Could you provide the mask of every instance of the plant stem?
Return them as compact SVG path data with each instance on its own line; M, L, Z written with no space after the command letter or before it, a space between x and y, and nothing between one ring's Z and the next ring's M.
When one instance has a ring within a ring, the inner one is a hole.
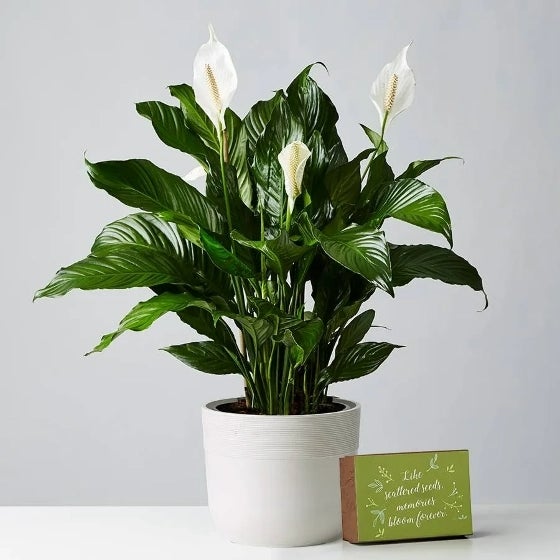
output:
M231 233L233 226L229 196L225 172L225 165L229 160L227 137L227 130L220 127L218 131L219 135L220 163L220 167L222 183L228 228ZM246 313L246 308L244 294L240 280L237 276L233 276L232 280L239 313L245 315ZM240 328L239 335L239 349L242 356L246 357L246 347L244 333ZM231 247L231 251L235 256L235 246L232 242ZM246 407L250 408L252 404L247 397ZM253 389L252 394L253 398L256 396Z
M261 252L260 256L261 278L261 295L262 299L267 299L266 273L266 264L265 255ZM259 204L260 220L260 237L261 243L265 241L264 211L262 204Z
M285 224L286 232L289 234L291 226L292 209L290 207L290 202L288 202L286 214L286 219Z
M375 150L370 157L368 163L361 176L361 181L362 183L366 175L369 171L373 162L379 151L383 143L384 137L384 133L387 121L388 113L386 112L383 119L381 132L379 144L375 146Z

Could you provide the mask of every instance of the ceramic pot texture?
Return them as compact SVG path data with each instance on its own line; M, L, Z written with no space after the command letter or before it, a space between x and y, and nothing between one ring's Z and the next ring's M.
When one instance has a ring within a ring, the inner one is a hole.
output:
M356 403L339 399L333 399L345 406L344 410L324 414L283 416L249 415L221 412L216 407L238 399L227 399L210 403L203 407L202 413L209 509L217 529L232 542L256 546L289 547L319 544L335 540L341 536L341 515L339 473L339 457L358 453L360 406Z

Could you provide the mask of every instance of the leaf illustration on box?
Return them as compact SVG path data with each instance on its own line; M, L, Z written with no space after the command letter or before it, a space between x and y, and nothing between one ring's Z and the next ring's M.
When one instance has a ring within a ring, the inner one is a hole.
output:
M453 510L459 511L459 510L464 506L456 501L458 500L456 500L453 502L448 502L444 500L441 501L446 505L445 509L449 508Z
M383 484L379 479L375 479L372 483L368 484L368 487L372 488L377 493L378 493L382 492L383 488Z
M457 488L456 483L457 482L453 481L453 487L451 492L448 496L450 497L454 496L458 496L459 493Z
M381 527L377 534L374 536L377 538L383 537L384 536L385 528L383 527Z
M368 503L366 504L366 508L375 507L379 507L379 505L370 497L368 497Z
M393 480L392 476L390 474L387 469L383 468L382 466L378 466L378 470L382 478L383 478L388 482L392 482Z
M382 510L371 510L370 514L374 515L373 523L373 527L376 527L379 521L379 525L384 525L385 523L385 509Z
M430 459L429 463L429 467L427 470L427 471L439 469L439 465L437 463L438 458L438 454L436 452L433 457Z

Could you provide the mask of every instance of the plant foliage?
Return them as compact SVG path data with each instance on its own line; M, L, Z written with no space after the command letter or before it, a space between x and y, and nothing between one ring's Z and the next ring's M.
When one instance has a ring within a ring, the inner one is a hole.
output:
M164 350L195 369L214 374L240 374L245 380L247 404L256 412L268 414L315 413L327 397L328 385L373 373L398 346L385 342L365 341L376 313L369 308L360 313L361 306L379 289L394 297L395 290L417 278L431 278L483 292L482 280L474 267L451 250L452 238L450 216L442 195L417 177L447 158L413 162L396 177L387 160L388 146L378 133L363 127L372 145L349 160L336 129L338 114L332 102L310 75L310 65L284 90L278 90L271 99L257 102L243 119L227 108L223 136L197 104L191 85L170 86L178 107L152 100L136 104L138 113L150 121L158 137L167 145L193 157L207 171L205 195L182 179L145 160L86 162L87 173L93 184L128 206L141 210L104 227L85 258L58 271L49 284L37 292L35 298L61 296L73 289L122 289L141 286L151 288L155 295L133 307L112 333L104 335L93 351L102 351L126 330L143 331L166 313L174 313L208 340L172 345ZM302 195L296 199L291 220L286 220L287 204L283 172L277 156L289 142L304 142L311 152L303 174ZM449 247L390 244L383 230L386 219L401 220L439 234ZM236 342L233 325L239 330L241 342Z

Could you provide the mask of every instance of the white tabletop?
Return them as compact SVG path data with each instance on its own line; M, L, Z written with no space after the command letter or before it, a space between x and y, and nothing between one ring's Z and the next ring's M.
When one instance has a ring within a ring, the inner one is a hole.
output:
M460 539L389 544L355 545L340 541L318 546L295 549L271 549L247 547L229 543L216 533L212 526L207 507L0 507L0 560L146 560L201 560L222 558L226 560L311 559L353 559L368 558L426 560L484 560L560 560L560 504L532 506L474 506L473 515L476 535L467 539Z

